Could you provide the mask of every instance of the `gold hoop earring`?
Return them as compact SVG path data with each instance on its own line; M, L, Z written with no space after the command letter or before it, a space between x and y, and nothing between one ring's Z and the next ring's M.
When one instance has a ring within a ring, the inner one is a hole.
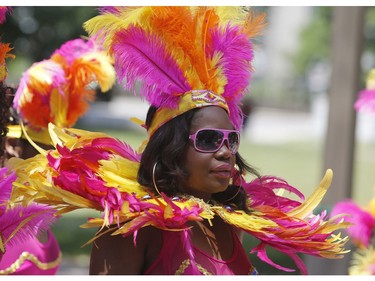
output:
M230 198L224 201L224 202L228 202L234 199L239 193L242 186L242 177L240 174L240 186L238 188L236 193Z
M155 173L156 167L159 162L158 160L154 165L152 171L152 178L154 187L157 193L161 196L161 194L156 184L155 177Z

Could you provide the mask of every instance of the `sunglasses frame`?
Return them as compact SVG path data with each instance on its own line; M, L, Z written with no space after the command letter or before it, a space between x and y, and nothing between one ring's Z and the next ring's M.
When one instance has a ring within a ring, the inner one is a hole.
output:
M239 148L240 142L240 132L237 130L230 130L214 128L201 128L194 133L189 135L189 139L193 142L194 149L197 151L205 153L214 153L221 149L221 148L226 140L228 145L229 146L227 146L233 155L236 154ZM196 138L199 132L204 131L205 131L208 130L218 131L224 134L224 136L221 143L218 147L218 148L211 151L212 150L205 150L199 149L196 145ZM230 133L236 133L238 137L238 145L235 151L231 150L229 142L229 138L228 138Z

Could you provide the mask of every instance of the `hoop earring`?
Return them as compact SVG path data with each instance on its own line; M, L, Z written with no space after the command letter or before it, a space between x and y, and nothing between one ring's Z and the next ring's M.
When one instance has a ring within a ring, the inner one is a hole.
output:
M156 167L159 162L158 160L154 165L152 171L152 178L154 187L157 193L161 196L161 194L156 184L155 177L155 173Z
M242 176L240 176L240 186L238 188L236 193L230 198L224 201L225 202L227 202L233 200L239 193L242 186Z

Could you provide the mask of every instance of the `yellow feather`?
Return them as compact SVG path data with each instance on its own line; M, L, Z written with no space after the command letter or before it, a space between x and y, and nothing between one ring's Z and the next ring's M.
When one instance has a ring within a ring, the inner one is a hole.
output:
M56 124L50 123L48 123L48 130L51 137L52 142L55 147L58 145L62 145L63 142L60 139L62 138L58 135L61 134L63 134L63 130L62 130L54 125Z
M368 210L373 217L375 217L375 197L371 199L368 205Z
M218 7L214 7L215 11L215 13L219 16L220 20L220 25L221 27L225 27L228 23L229 22L233 25L243 25L246 18L247 13L245 9L243 7L239 6L216 6Z
M172 216L174 216L172 207L169 205L167 205L164 210L164 219L169 219L174 217Z
M321 201L328 189L332 181L333 173L332 169L327 169L326 173L318 186L312 195L304 202L299 206L289 212L288 213L289 216L292 216L303 219L304 218L311 214Z
M31 137L29 136L28 131L25 127L22 120L21 119L20 124L21 128L24 135L29 142L40 154L45 155L47 154L46 150L45 150L35 143ZM45 141L44 138L43 137L43 142L46 141L48 142L49 142L48 135L47 133Z
M87 84L92 80L97 81L102 92L107 92L115 84L116 80L116 74L113 66L107 55L103 52L93 52L84 56L79 60L74 61L79 66L76 68L80 69L85 68L85 73L91 73L92 75L90 76L88 81L83 79L82 80L82 75L76 75L76 80L81 83Z
M106 182L108 186L115 187L122 192L133 193L133 192L137 194L137 197L144 197L147 193L146 189L139 184L137 180L137 172L140 164L123 158L118 156L114 156L109 160L101 160L100 163L101 165L98 170L98 175Z
M87 21L83 25L83 27L90 36L97 36L99 40L102 40L105 35L105 38L103 45L105 49L110 52L109 47L112 41L114 34L118 31L129 26L130 24L140 22L152 12L152 7L145 7L117 7L118 11L120 12L119 15L109 14L105 14L99 15ZM104 29L106 30L106 34L100 33Z
M211 60L208 61L209 69L208 68L210 78L208 86L211 89L216 93L220 95L224 93L224 88L227 83L227 79L226 79L223 67L218 67L218 62L219 64L221 57L222 59L222 53L220 52L215 52Z
M69 128L70 129L64 128L60 128L49 122L49 130L51 138L55 147L57 144L66 146L67 148L72 149L76 147L80 147L85 144L89 143L95 138L105 137L109 137L108 135L100 132L92 132L79 129Z
M237 227L251 231L258 232L267 232L266 230L267 228L278 227L276 223L261 216L264 214L257 212L252 212L251 214L247 214L243 211L228 212L222 208L214 209L219 216L225 221Z
M66 120L67 122L67 115L69 103L69 99L68 101L69 96L66 92L64 96L62 93L61 93L55 88L54 88L51 93L50 100L50 107L51 117L55 124L60 127L66 127L67 125Z
M3 241L1 234L0 235L0 249L1 253L4 253L5 251L4 243L5 244Z
M250 11L247 16L245 25L244 26L244 32L246 32L250 38L252 37L259 36L263 31L266 28L267 24L265 19L267 14L263 13L259 14L260 15L256 15L251 11Z

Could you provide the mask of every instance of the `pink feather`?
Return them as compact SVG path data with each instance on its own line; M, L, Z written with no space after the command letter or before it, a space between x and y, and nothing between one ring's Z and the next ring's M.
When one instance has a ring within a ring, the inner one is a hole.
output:
M368 90L364 90L360 91L358 98L354 105L356 111L369 111L373 113L375 113L375 90L373 89L369 90L368 88Z
M12 188L12 184L16 177L14 172L9 174L8 169L6 168L1 168L0 171L0 233L3 241L10 240L5 244L11 246L27 240L31 237L36 235L41 231L47 230L50 226L52 224L56 221L55 212L52 208L42 205L34 204L24 207L25 206L17 205L10 209L6 208ZM10 237L15 230L25 222L26 222L14 235L13 237Z
M272 176L265 176L255 179L248 183L242 185L249 197L252 201L251 206L252 208L263 205L267 206L271 206L285 212L289 211L294 208L300 205L301 203L283 196L279 196L274 192L278 189L284 189L292 194L296 195L298 197L302 200L304 200L304 195L297 189L290 185L284 180L280 178Z
M125 30L117 33L113 42L112 49L115 60L115 67L120 83L126 80L124 85L125 89L132 90L137 81L142 81L140 94L148 100L152 105L175 108L180 98L175 94L183 94L191 89L181 71L175 61L164 47L158 37L152 34L147 34L143 29L133 26Z
M219 52L223 54L219 64L225 71L225 76L227 80L227 83L224 88L223 96L226 100L230 111L230 117L235 127L239 129L242 123L242 114L238 105L243 96L246 89L248 87L251 76L251 62L253 58L253 49L252 44L245 34L240 33L239 27L232 27L228 25L225 30L221 30L215 29L212 33L212 45L207 48L206 50L211 57L214 53Z
M71 65L74 60L82 56L87 53L96 51L100 47L96 47L94 42L92 38L86 41L82 39L75 39L66 42L58 49L53 53L51 57L58 55L62 57L67 61L68 65Z
M94 147L98 147L103 148L121 156L132 161L139 162L140 162L141 154L140 154L133 150L133 148L128 144L124 142L114 138L98 138L93 140L91 145Z
M216 52L221 52L223 55L219 63L225 71L225 75L228 81L225 87L223 95L227 100L238 100L242 97L243 91L247 88L251 74L251 62L253 58L252 44L245 34L241 34L238 27L233 27L227 26L225 30L216 30L212 34L212 47L206 50L212 55Z
M6 205L1 203L4 202L9 199L11 194L13 181L16 179L16 175L14 172L10 174L8 168L0 168L0 211L0 215L4 213L6 209Z
M55 217L55 210L49 207L37 204L33 204L26 207L20 206L7 210L4 214L0 216L0 233L2 234L3 240L7 240L13 232L23 221L28 220L28 221L23 227L19 229L16 233L9 241L7 245L11 246L27 240L34 236L38 235L40 232L45 231L56 221L57 217Z
M283 271L288 272L292 272L296 270L288 268L287 268L273 262L268 256L266 250L266 245L265 243L261 243L255 247L251 250L251 253L257 253L258 258L263 261L276 268Z
M11 12L12 10L12 8L10 7L5 6L1 6L0 9L0 24L3 24L6 20L6 14Z
M98 10L100 14L112 13L113 14L120 14L120 12L117 7L111 6L102 6L104 7L99 7Z
M349 216L344 217L344 220L353 224L347 230L348 234L352 239L354 243L358 245L367 247L369 245L372 233L375 226L375 218L368 212L364 210L351 199L347 199L347 200L337 203L333 208L330 215L331 217L335 217L337 215L348 214Z

